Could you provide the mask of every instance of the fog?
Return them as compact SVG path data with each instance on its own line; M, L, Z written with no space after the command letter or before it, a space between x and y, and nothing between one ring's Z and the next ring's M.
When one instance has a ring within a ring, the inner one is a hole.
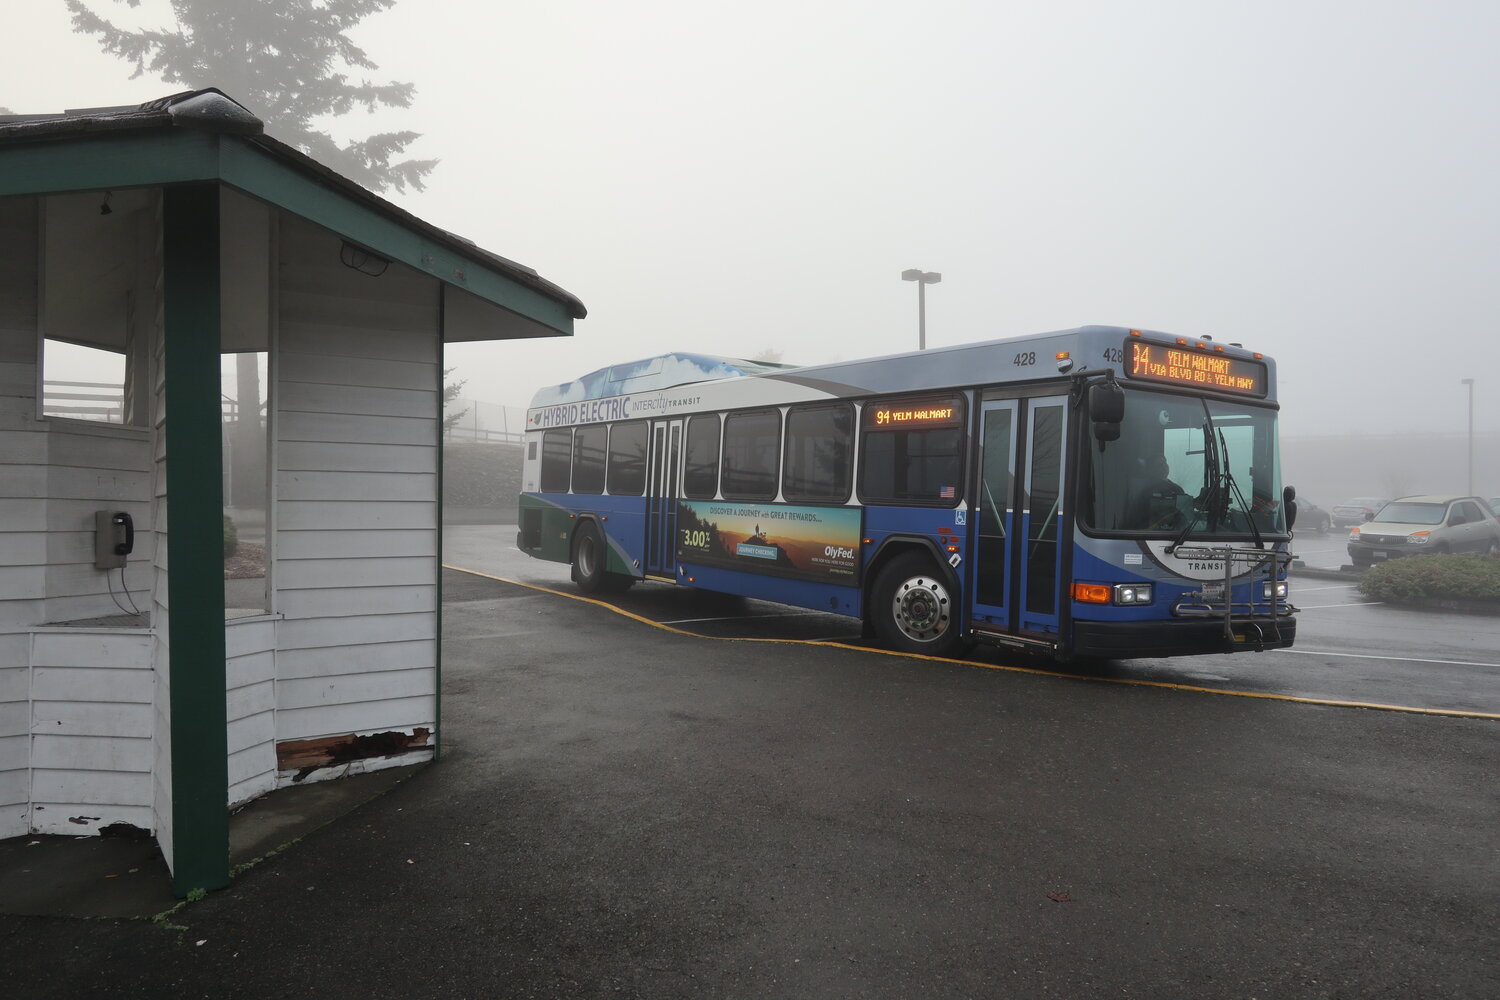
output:
M899 278L908 267L942 272L927 294L927 343L938 346L1102 322L1239 342L1278 358L1285 437L1406 433L1465 435L1468 397L1459 379L1473 377L1476 428L1500 432L1500 308L1500 193L1496 122L1500 5L1492 2L1052 2L764 2L751 6L669 0L508 4L462 0L402 0L354 33L379 68L372 79L415 82L415 107L335 122L333 132L350 138L391 126L423 132L409 154L443 159L424 192L391 197L405 209L537 270L581 297L591 311L571 340L453 346L449 357L471 398L523 406L535 389L605 365L675 349L744 357L770 350L807 364L916 348L916 286ZM29 53L0 67L0 103L21 113L138 102L182 89L142 76L71 30L62 4L29 0L6 18L10 49ZM139 11L100 0L94 6L125 23L164 23L163 0L144 0Z

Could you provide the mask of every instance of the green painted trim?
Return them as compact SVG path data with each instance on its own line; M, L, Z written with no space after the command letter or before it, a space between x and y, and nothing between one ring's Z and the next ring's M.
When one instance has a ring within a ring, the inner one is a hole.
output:
M174 892L180 897L228 885L228 858L226 658L222 545L222 463L220 385L220 190L216 182L166 187L163 208L164 262L164 374L166 487L168 502L168 629L170 649L170 729Z
M52 142L6 145L0 158L0 196L162 185L211 180L219 177L220 147L217 135L181 129L165 129L154 132L133 132Z
M565 334L573 334L573 320L566 306L430 239L349 196L287 166L257 146L236 137L225 137L221 155L223 180L246 193L312 221L379 254L401 262L527 318Z
M443 416L445 349L440 337L438 343L437 385L439 406L437 425L437 450L436 585L436 607L435 674L434 761L441 760L443 736L442 717L443 590L443 500L445 427ZM443 307L441 294L439 300L440 315Z

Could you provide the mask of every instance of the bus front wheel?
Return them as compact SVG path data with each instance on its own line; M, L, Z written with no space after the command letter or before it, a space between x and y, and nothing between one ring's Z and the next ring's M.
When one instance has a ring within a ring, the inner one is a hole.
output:
M876 635L883 645L899 651L941 656L954 654L961 649L956 593L943 573L937 571L931 559L917 552L909 552L896 557L880 571L873 586L871 614Z
M629 577L606 572L608 549L596 524L586 520L578 529L573 542L572 577L582 591L586 593L602 593L624 591L634 581Z

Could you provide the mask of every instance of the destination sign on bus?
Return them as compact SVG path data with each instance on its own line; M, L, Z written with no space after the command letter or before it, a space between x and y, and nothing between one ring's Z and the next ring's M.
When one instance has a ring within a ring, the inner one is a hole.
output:
M899 429L917 427L947 427L961 424L963 415L958 397L943 397L933 399L900 401L867 404L864 410L864 419L867 429Z
M1180 385L1186 385L1251 396L1262 397L1267 395L1267 373L1265 364L1259 361L1230 357L1220 353L1148 343L1133 338L1126 342L1127 362L1126 373L1130 377Z

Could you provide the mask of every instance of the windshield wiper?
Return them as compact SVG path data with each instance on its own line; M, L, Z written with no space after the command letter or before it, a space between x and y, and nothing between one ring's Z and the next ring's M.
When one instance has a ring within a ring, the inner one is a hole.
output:
M1264 548L1262 536L1255 517L1255 511L1245 500L1244 496L1232 474L1232 467L1228 459L1227 446L1222 431L1219 431L1219 448L1223 458L1223 475L1225 484L1238 500L1241 510L1245 512L1245 516L1250 525L1256 548ZM1228 497L1226 495L1226 511Z

